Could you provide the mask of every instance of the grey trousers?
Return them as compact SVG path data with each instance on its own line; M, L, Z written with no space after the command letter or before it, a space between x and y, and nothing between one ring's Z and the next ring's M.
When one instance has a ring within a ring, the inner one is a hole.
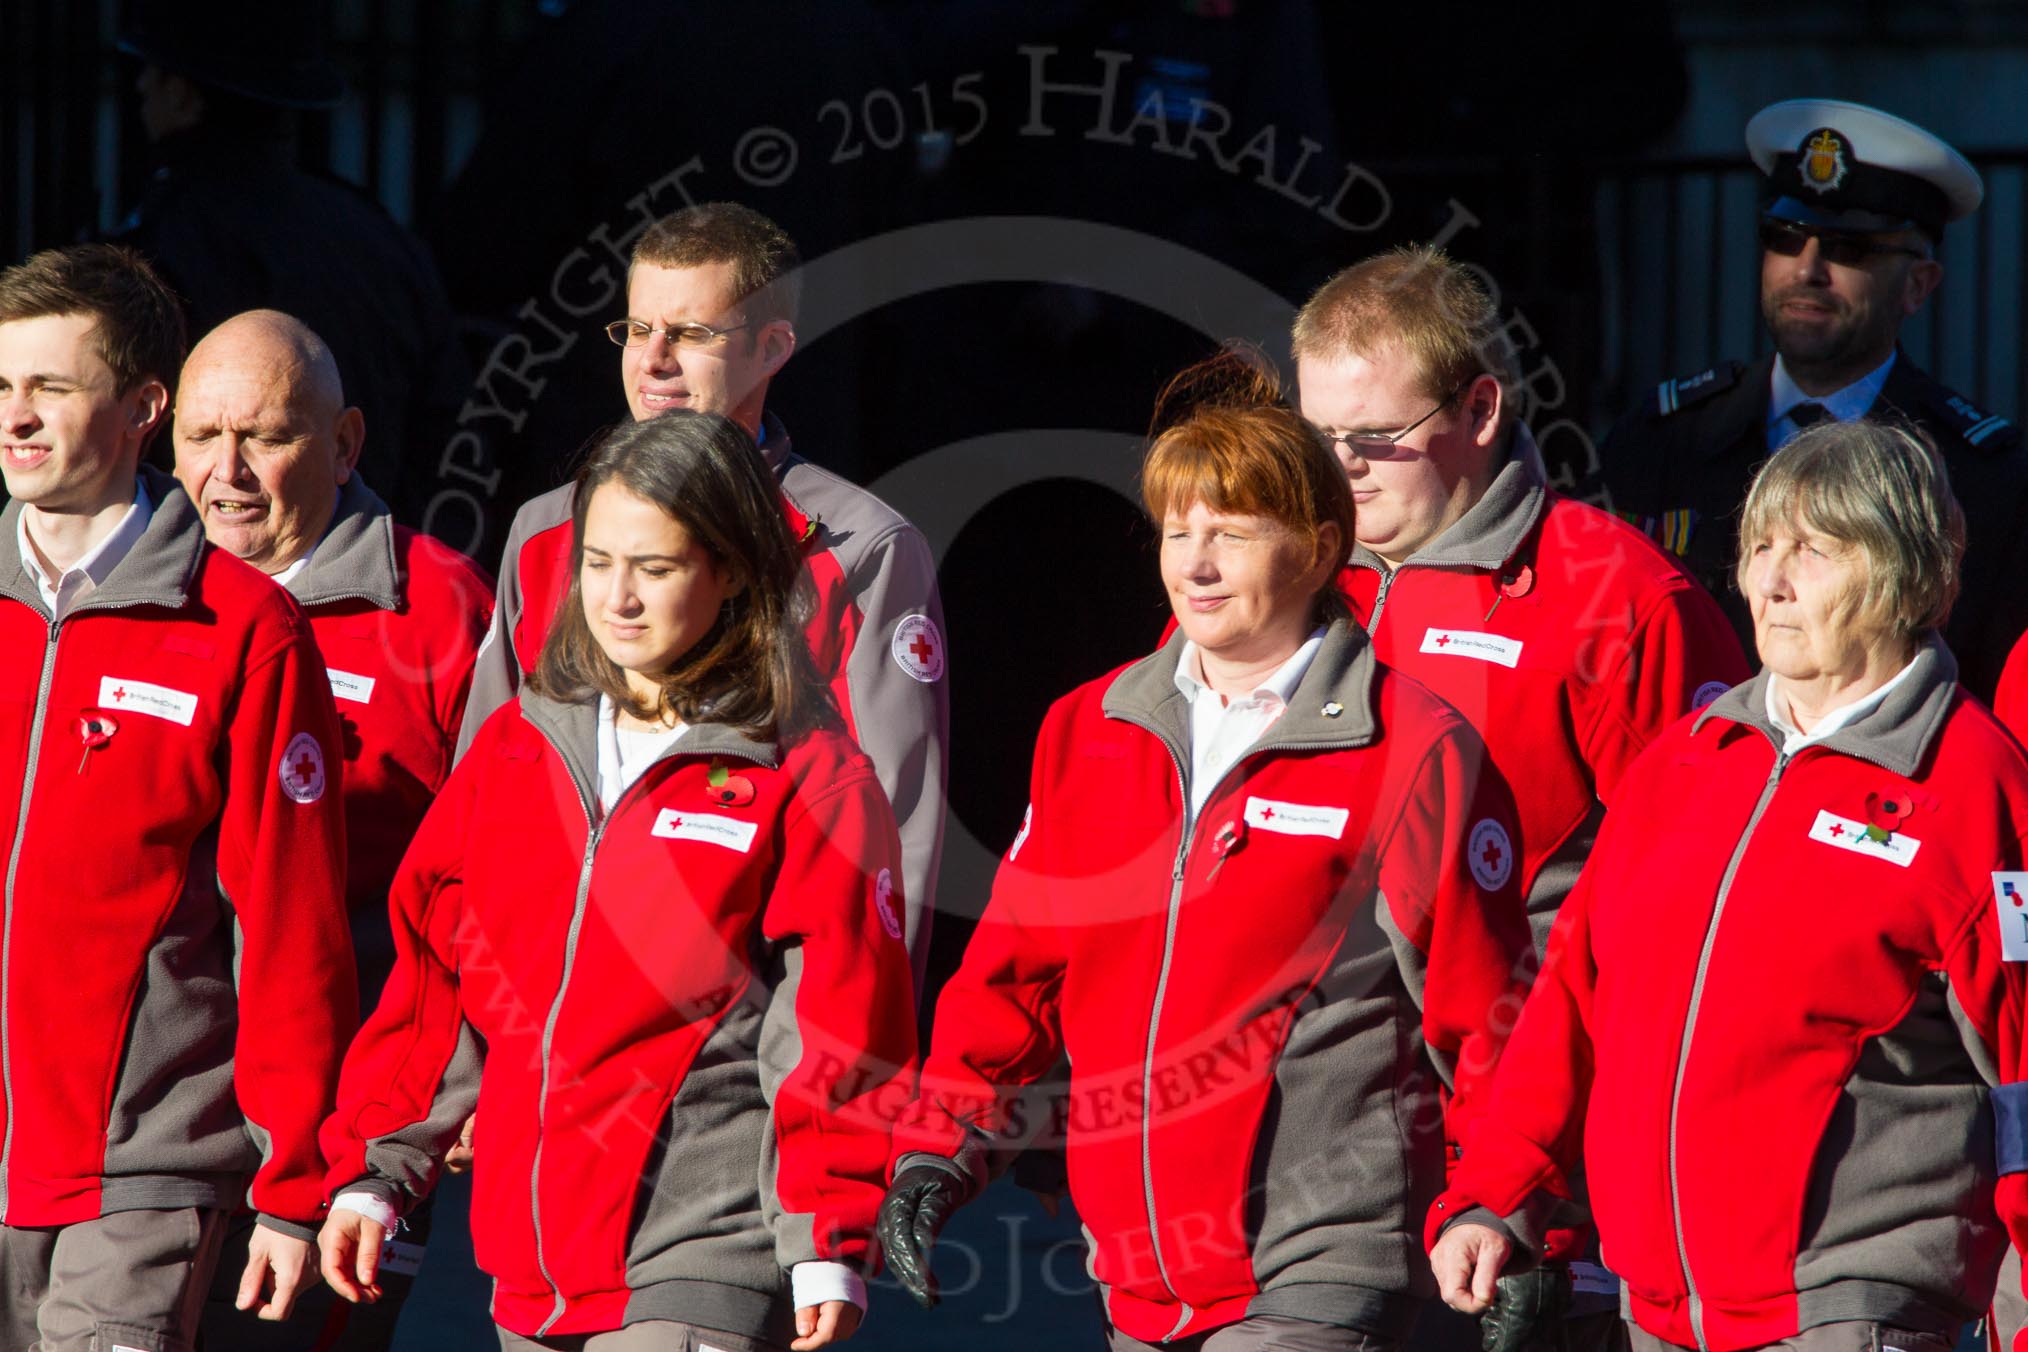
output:
M1282 1316L1255 1315L1204 1334L1157 1346L1139 1341L1114 1329L1109 1331L1109 1352L1396 1352L1396 1342L1358 1330Z
M1868 1321L1843 1321L1811 1327L1793 1337L1769 1344L1757 1352L1879 1352L1950 1352L1954 1341L1937 1334L1907 1331ZM1630 1324L1628 1330L1632 1352L1683 1352L1677 1346Z
M676 1321L648 1320L607 1332L535 1339L516 1334L496 1326L503 1352L786 1352L776 1344L719 1332Z
M188 1352L224 1235L224 1215L213 1209L121 1211L98 1219L49 1228L0 1226L0 1347L21 1352Z
M1991 1323L1988 1331L1990 1347L1996 1352L2010 1352L2015 1335L2028 1323L2028 1304L2022 1293L2022 1265L2019 1253L2010 1245L2006 1253L1992 1306Z

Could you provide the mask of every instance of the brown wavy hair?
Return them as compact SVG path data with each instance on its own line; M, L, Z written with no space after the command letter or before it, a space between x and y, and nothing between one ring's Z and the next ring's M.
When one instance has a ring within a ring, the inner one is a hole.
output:
M717 722L759 740L783 740L838 719L816 671L803 632L813 601L803 565L802 547L789 530L773 477L745 428L720 415L674 409L649 421L624 423L600 439L576 477L574 496L571 584L528 684L551 699L579 701L603 694L638 717L651 721L671 713L688 723ZM624 670L600 648L584 616L582 581L585 518L593 494L614 483L672 516L740 586L709 630L659 678L660 705L645 708L631 695Z

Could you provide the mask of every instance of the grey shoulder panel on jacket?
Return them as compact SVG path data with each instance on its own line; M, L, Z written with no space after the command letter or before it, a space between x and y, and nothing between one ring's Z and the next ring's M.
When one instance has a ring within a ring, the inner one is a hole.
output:
M528 500L517 510L510 531L510 538L521 540L571 520L574 484L568 482Z
M921 535L913 524L870 491L799 456L788 463L781 478L782 491L798 509L823 527L829 548L840 557L847 570L873 546L901 531Z

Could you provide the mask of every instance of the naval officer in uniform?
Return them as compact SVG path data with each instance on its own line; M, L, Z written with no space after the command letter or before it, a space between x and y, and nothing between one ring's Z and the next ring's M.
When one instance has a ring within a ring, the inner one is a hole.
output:
M2028 560L2028 534L2017 527L2028 507L2028 456L2019 427L1961 397L1921 370L1897 344L1900 329L1935 293L1944 272L1938 253L1945 225L1977 210L1984 191L1978 172L1952 147L1920 127L1871 107L1834 100L1790 100L1764 109L1748 123L1745 140L1764 181L1760 222L1762 311L1775 351L1750 365L1731 360L1698 374L1664 382L1613 429L1599 450L1606 503L1676 553L1718 598L1743 636L1751 634L1745 603L1732 582L1737 515L1756 467L1812 421L1869 417L1914 425L1936 443L1968 520L1962 591L1945 634L1969 690L1990 701L2006 656L2028 623L2028 589L2018 585Z

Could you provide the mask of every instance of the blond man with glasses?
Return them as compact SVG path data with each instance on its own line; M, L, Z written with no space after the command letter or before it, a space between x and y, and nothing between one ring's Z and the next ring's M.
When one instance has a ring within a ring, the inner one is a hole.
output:
M1518 878L1539 950L1606 817L1605 805L1629 764L1680 717L1746 677L1745 659L1714 602L1672 559L1630 526L1550 489L1534 439L1514 409L1515 374L1491 299L1467 269L1433 249L1413 247L1369 258L1332 278L1301 310L1293 331L1302 411L1335 447L1357 509L1354 546L1338 581L1381 661L1420 680L1458 709L1484 738L1492 768L1517 791L1517 835L1484 822L1469 843L1471 868L1485 887ZM1561 1328L1567 1310L1605 1337L1617 1333L1615 1283L1589 1256L1581 1208L1562 1217L1547 1270L1508 1281L1488 1348L1518 1348ZM1478 1332L1438 1313L1422 1321L1414 1346L1476 1346ZM1567 1290L1574 1259L1579 1296Z

